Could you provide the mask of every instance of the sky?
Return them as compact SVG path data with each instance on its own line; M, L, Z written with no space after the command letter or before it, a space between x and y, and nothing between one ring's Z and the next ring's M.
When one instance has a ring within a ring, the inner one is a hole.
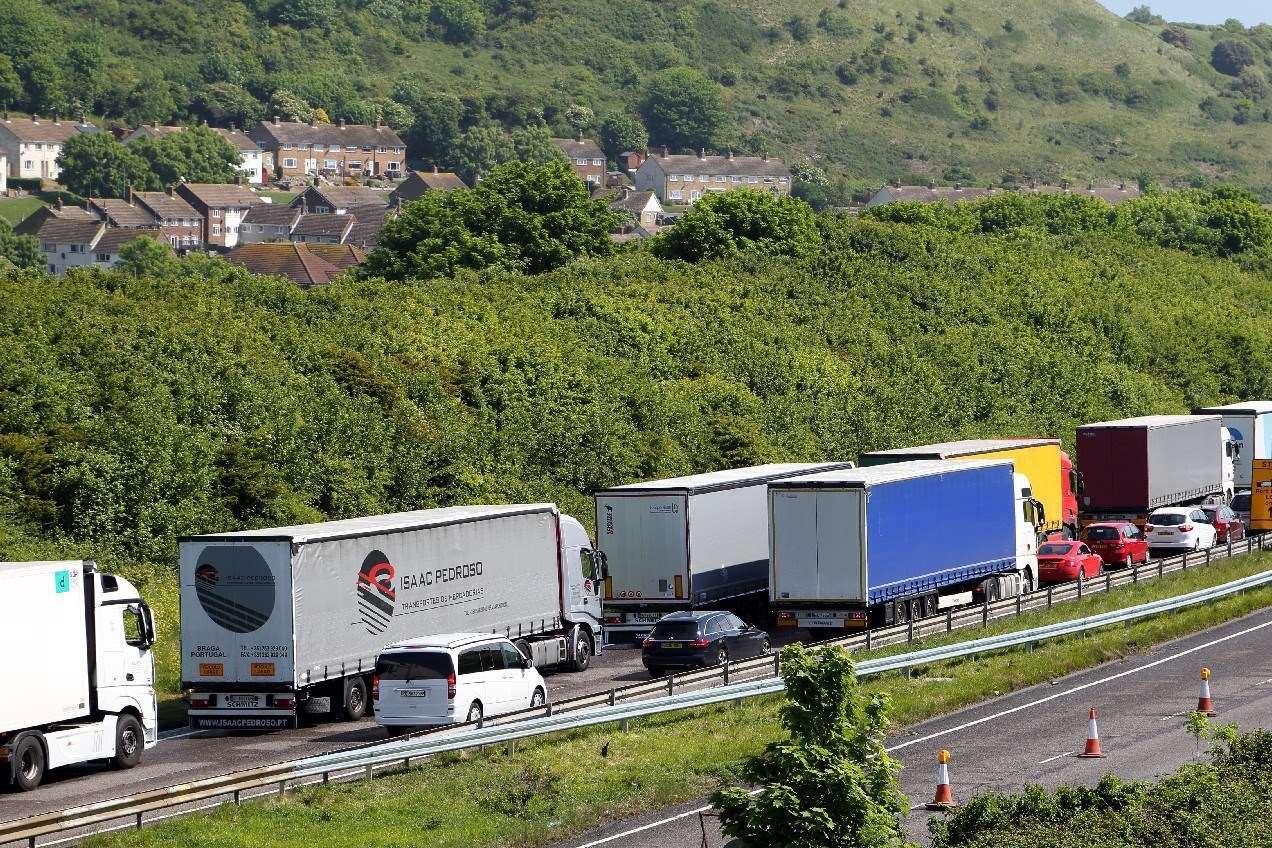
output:
M1154 12L1171 21L1187 22L1205 24L1220 24L1229 18L1236 18L1248 26L1264 23L1272 24L1272 0L1099 0L1102 4L1122 16L1133 8L1146 2Z

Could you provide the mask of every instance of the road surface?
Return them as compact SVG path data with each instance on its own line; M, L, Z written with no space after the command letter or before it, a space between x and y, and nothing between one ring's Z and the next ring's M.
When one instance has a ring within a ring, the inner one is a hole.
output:
M1149 651L999 698L895 732L888 739L888 749L905 765L900 781L914 808L905 821L909 837L926 844L928 812L920 807L934 796L937 751L943 747L952 753L951 780L956 800L991 790L1018 790L1027 782L1054 788L1062 783L1094 785L1107 770L1126 778L1154 778L1200 756L1196 742L1185 732L1185 717L1197 704L1200 667L1212 668L1211 688L1219 715L1214 721L1234 722L1244 729L1272 725L1272 609L1266 609L1207 631L1168 643ZM698 812L706 802L702 800L606 825L582 837L558 843L557 848L700 848L704 842ZM1088 709L1097 706L1104 759L1078 759L1086 738ZM718 848L726 843L713 819L707 819L706 848Z

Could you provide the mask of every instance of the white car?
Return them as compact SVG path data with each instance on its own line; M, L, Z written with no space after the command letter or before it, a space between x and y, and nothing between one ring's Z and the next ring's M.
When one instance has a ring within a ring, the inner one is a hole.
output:
M1144 529L1150 548L1187 551L1212 547L1215 543L1217 531L1202 508L1196 507L1165 507L1152 511Z
M487 717L546 705L546 686L541 675L528 658L508 639L490 634L460 634L442 635L401 643L384 648L378 656L372 690L375 719L380 725L391 728L425 727L480 721Z

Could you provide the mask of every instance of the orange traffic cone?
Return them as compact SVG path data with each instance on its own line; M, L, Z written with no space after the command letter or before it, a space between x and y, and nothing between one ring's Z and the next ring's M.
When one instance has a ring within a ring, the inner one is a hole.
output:
M1089 711L1088 734L1084 751L1077 756L1084 758L1102 758L1106 756L1102 751L1098 733L1096 708L1092 706Z
M949 776L948 765L950 758L950 753L943 749L938 752L938 780L934 800L925 805L926 809L936 811L949 809L956 806L952 793Z
M1201 680L1198 704L1196 711L1208 716L1213 716L1217 715L1210 692L1209 681L1211 674L1210 668L1203 667L1200 672Z

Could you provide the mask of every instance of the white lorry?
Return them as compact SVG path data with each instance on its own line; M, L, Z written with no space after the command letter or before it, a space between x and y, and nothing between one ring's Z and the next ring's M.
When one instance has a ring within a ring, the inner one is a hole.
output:
M508 637L538 666L563 665L582 671L602 644L599 588L603 578L603 558L594 553L583 525L551 504L449 507L289 527L198 536L180 540L182 687L187 693L191 727L256 728L296 726L300 714L335 714L354 721L366 714L377 654L387 645L453 632L486 632Z
M0 619L0 679L6 682L0 694L0 772L17 788L26 792L39 786L48 769L96 760L111 760L118 768L130 768L139 763L144 750L158 743L158 727L152 652L155 634L152 613L128 580L96 571L92 561L0 563L0 596L6 608Z

